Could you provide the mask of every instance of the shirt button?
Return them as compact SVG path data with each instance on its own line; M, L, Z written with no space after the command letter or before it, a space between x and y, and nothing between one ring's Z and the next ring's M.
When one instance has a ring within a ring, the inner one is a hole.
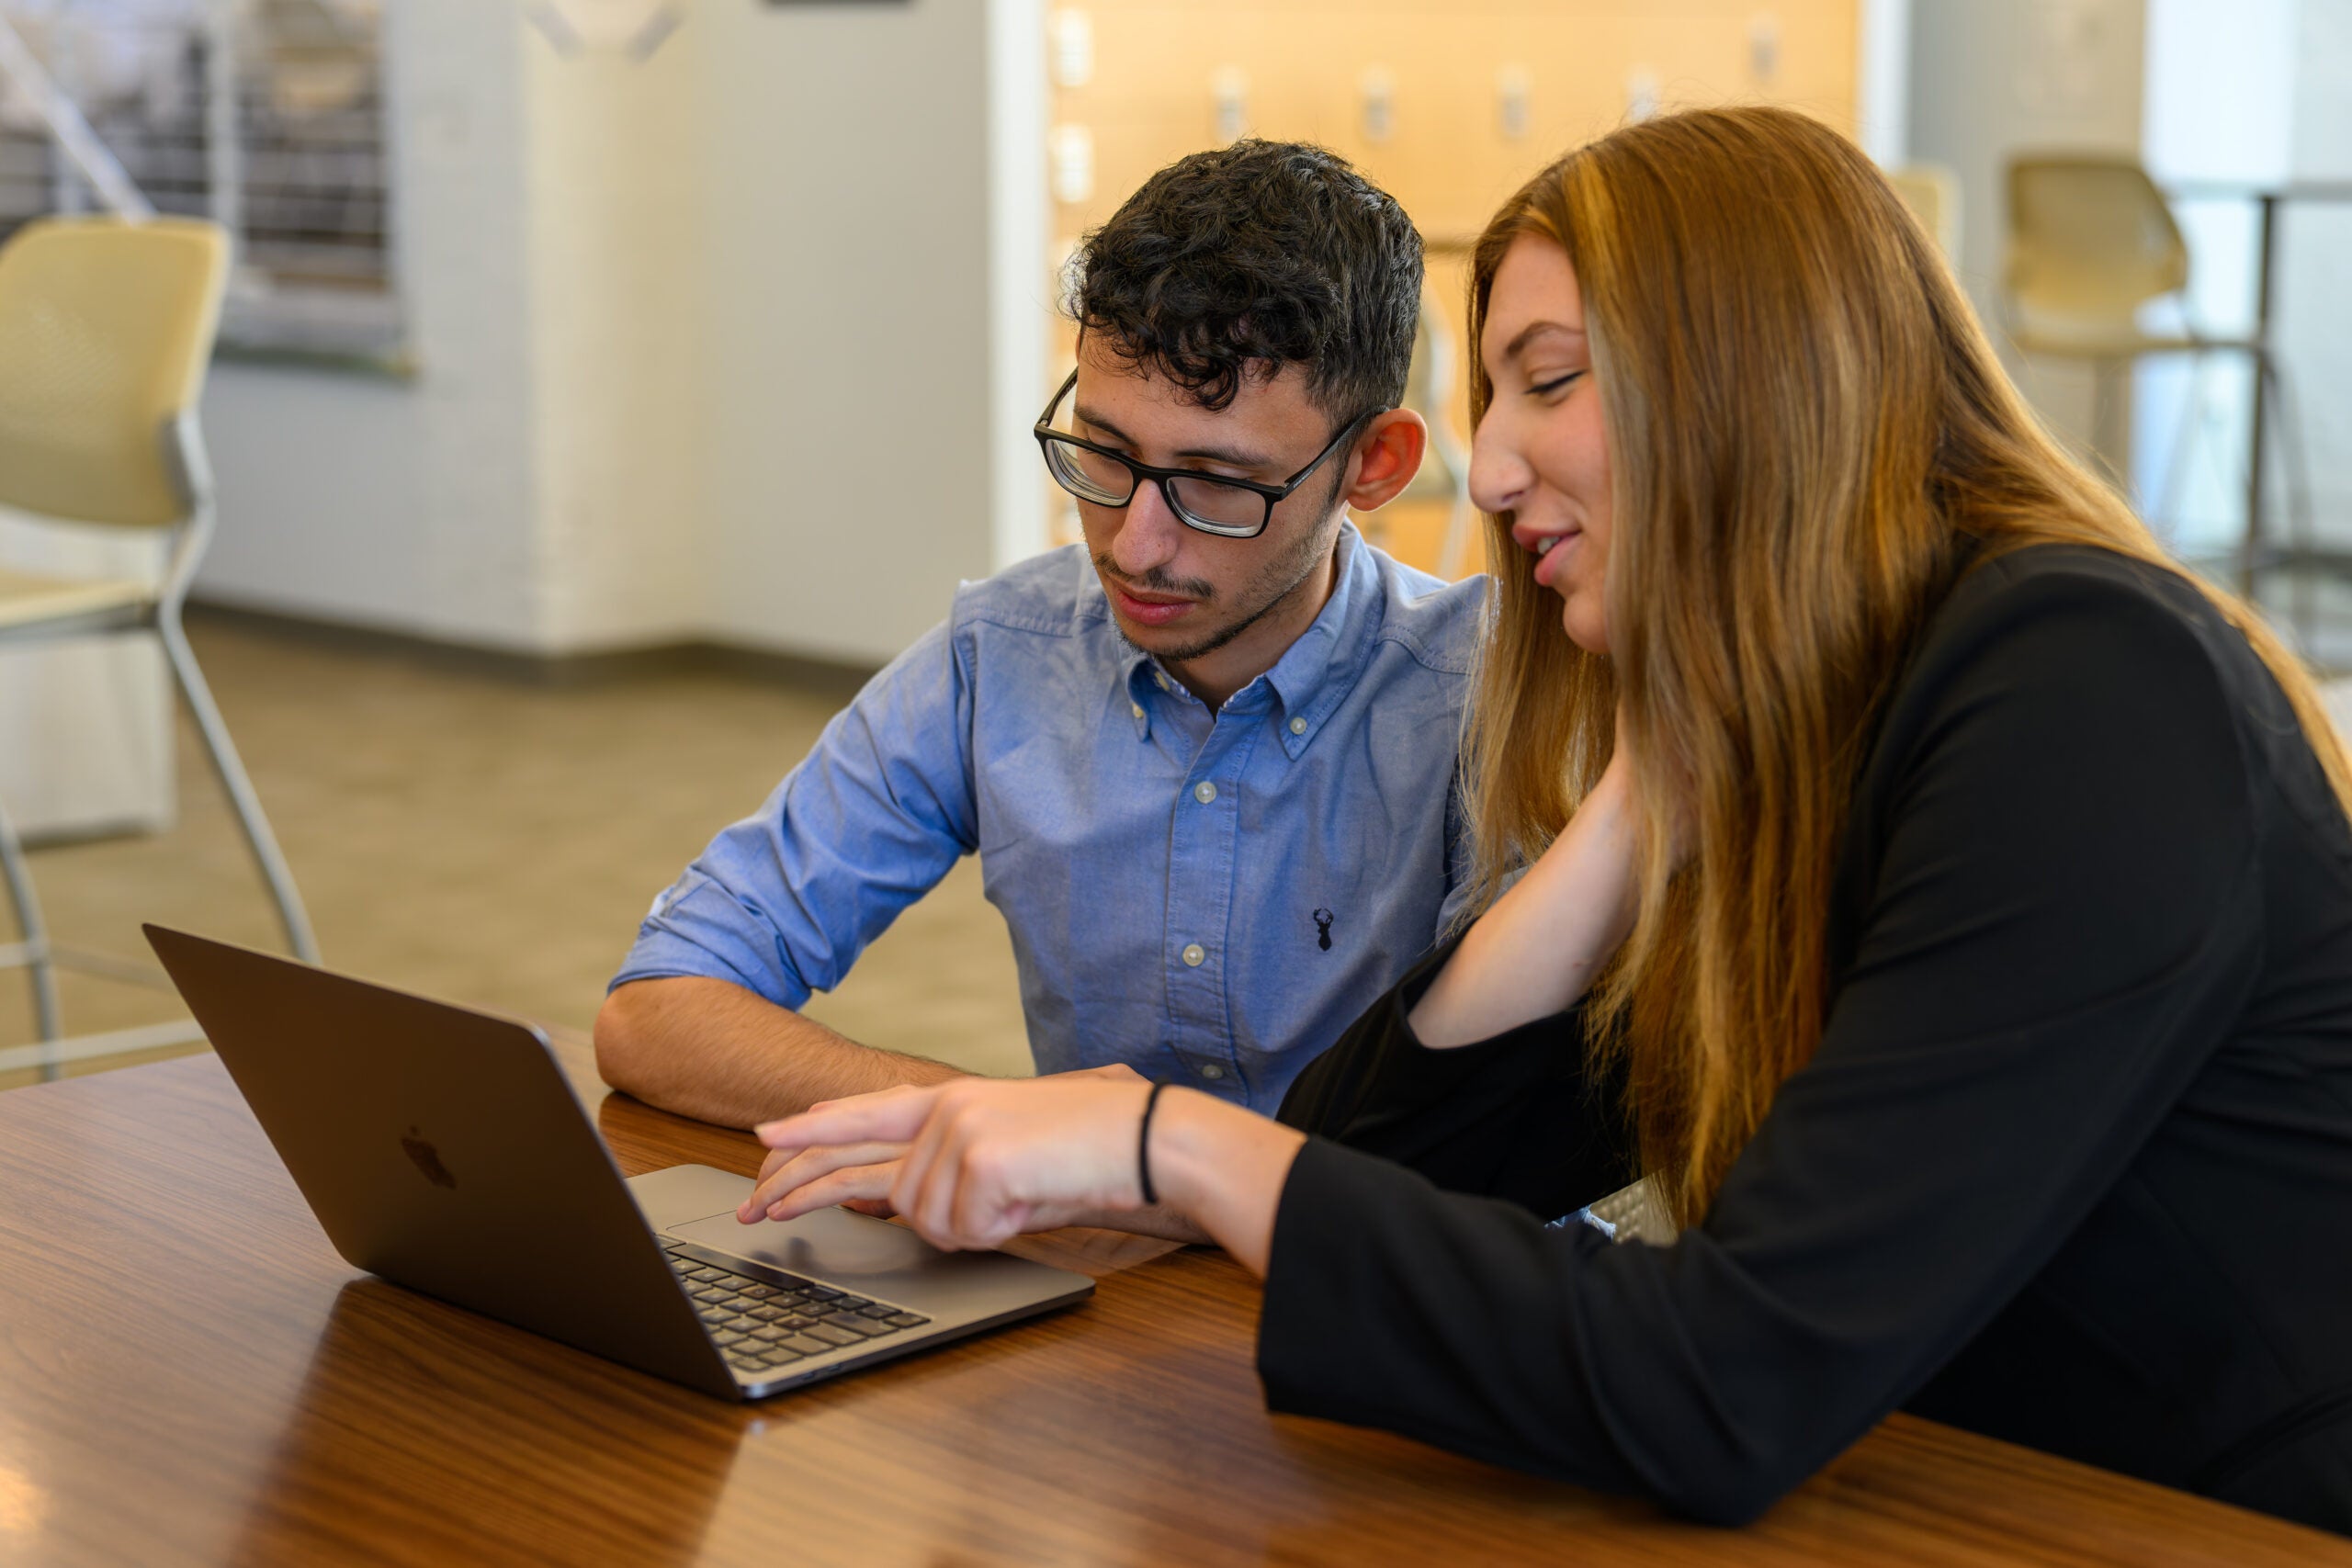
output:
M1203 781L1196 784L1193 793L1196 800L1204 805L1212 803L1217 798L1217 789L1212 782Z
M1169 682L1165 672L1155 672L1154 679L1159 688L1164 692L1169 689Z
M1213 1062L1202 1065L1199 1075L1205 1080L1216 1081L1222 1079L1225 1075L1225 1069L1219 1065Z
M1181 955L1183 961L1188 966L1196 967L1202 964L1205 958L1205 951L1199 943L1186 945Z
M1131 704L1131 716L1140 721L1144 716L1144 711L1139 704Z
M1289 730L1295 735L1303 735L1307 728L1306 720L1302 716L1295 716L1289 722Z

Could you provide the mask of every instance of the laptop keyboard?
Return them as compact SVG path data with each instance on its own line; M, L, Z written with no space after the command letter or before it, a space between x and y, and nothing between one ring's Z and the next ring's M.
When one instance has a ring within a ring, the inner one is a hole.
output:
M801 1360L892 1336L927 1324L931 1319L894 1304L848 1293L780 1270L761 1268L753 1274L746 1265L686 1243L663 1241L669 1261L717 1346L733 1368L754 1378Z

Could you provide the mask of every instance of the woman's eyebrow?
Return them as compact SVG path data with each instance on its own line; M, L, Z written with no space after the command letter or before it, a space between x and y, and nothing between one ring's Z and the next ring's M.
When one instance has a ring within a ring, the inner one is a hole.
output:
M1514 336L1505 347L1501 357L1507 360L1517 357L1535 338L1552 333L1569 334L1580 339L1586 335L1581 328L1549 321L1538 321L1530 324Z

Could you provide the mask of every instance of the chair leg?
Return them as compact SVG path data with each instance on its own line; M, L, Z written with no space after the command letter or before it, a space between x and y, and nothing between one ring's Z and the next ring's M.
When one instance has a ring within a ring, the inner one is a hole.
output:
M46 1044L62 1038L55 980L55 969L43 920L18 837L4 807L0 807L0 880L5 880L19 928L26 964L31 973L36 1026L39 1039ZM43 1079L54 1079L59 1066L53 1058L44 1057L41 1065Z
M2092 464L2120 493L2129 497L2131 491L2128 465L2117 460L2127 440L2120 432L2121 398L2118 389L2121 362L2110 358L2095 361L2093 371L2092 429L2090 434Z
M187 642L175 603L159 605L155 626L182 694L198 727L216 773L234 809L256 863L276 902L292 953L308 963L319 962L317 944L300 895Z
M2203 405L2206 356L2200 352L2190 356L2188 383L2183 395L2183 412L2166 463L2159 491L2147 499L2147 522L2159 531L2168 548L2179 552L2181 522L2175 513L2195 447Z
M2274 356L2267 352L2257 356L2257 373L2268 380L2268 400L2275 412L2276 437L2284 470L2282 475L2291 556L2302 564L2293 589L2292 616L2302 637L2306 658L2313 656L2316 573L2312 570L2319 558L2310 482L2309 457L2298 406L2289 396L2284 378Z

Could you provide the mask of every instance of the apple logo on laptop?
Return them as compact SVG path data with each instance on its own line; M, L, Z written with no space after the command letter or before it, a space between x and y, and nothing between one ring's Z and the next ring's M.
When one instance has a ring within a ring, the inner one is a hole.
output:
M401 1141L402 1149L428 1180L436 1186L454 1190L458 1182L441 1160L434 1145L421 1137L419 1129L413 1125Z

